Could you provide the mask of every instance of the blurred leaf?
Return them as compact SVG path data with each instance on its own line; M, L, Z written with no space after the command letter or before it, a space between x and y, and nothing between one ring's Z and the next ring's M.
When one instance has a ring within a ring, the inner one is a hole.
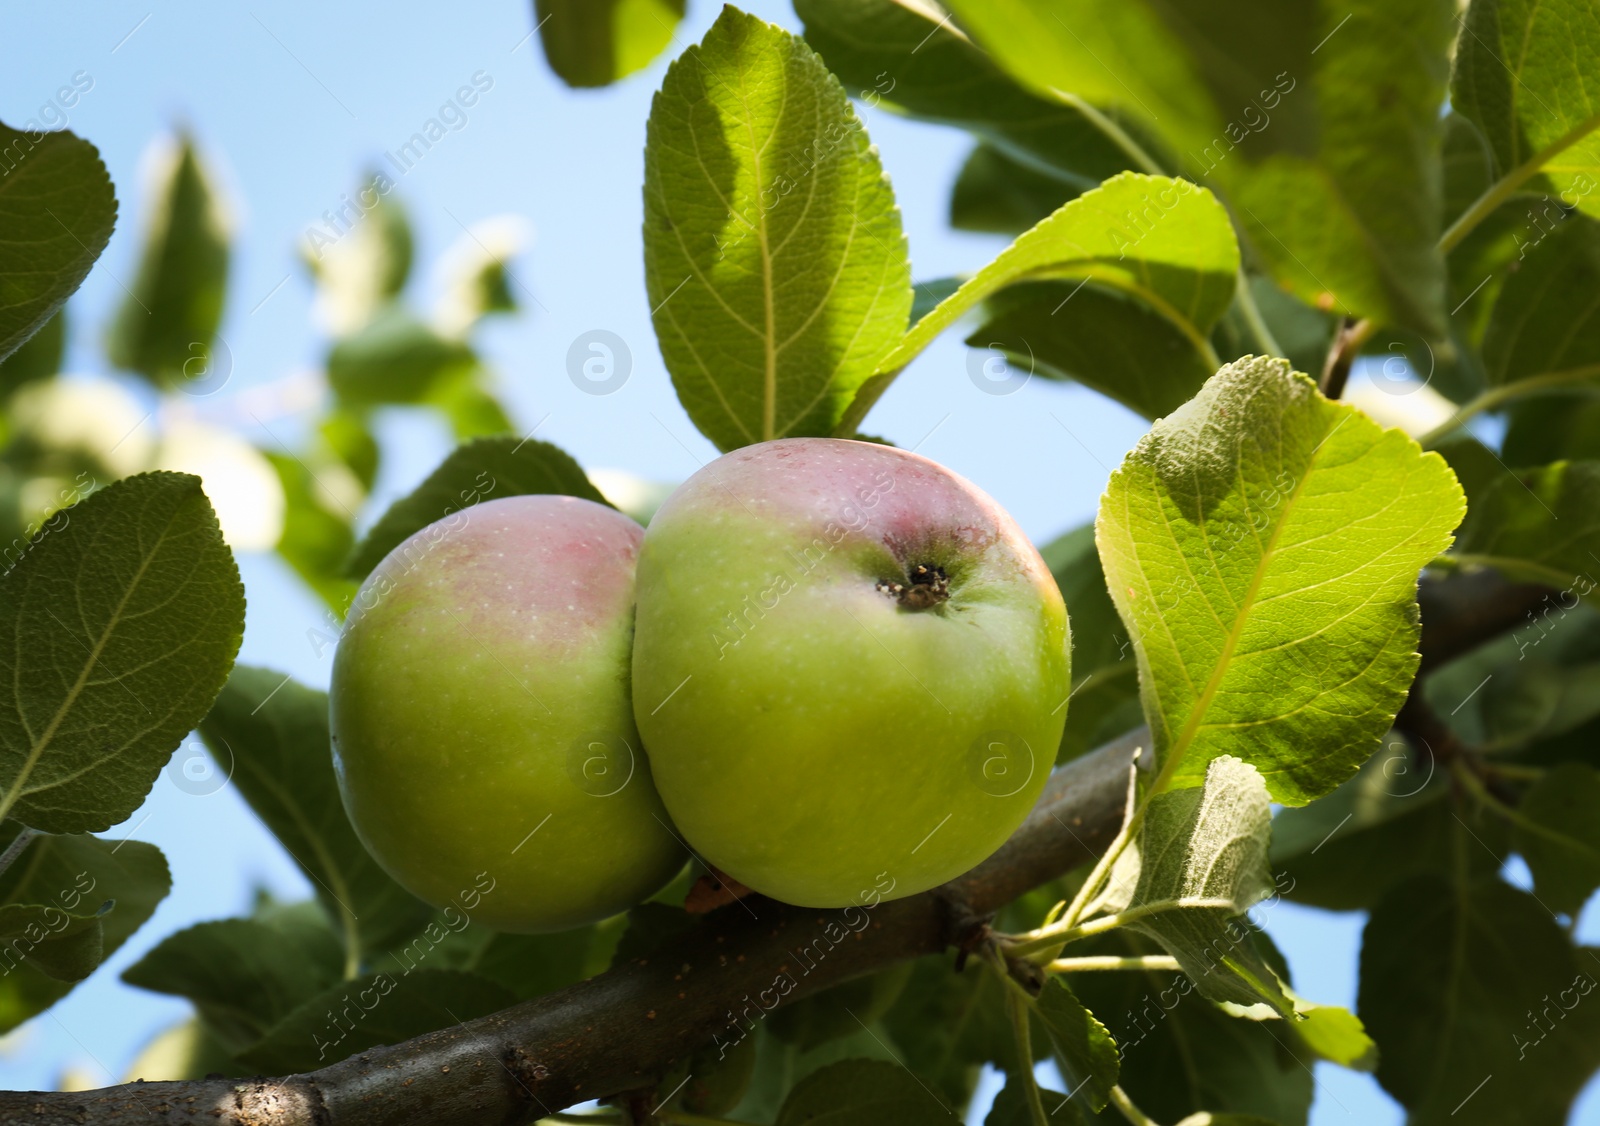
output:
M1309 305L1283 290L1270 279L1261 275L1250 275L1250 290L1261 315L1293 369L1304 372L1319 371L1333 339L1339 318ZM1212 342L1220 358L1225 362L1262 352L1262 347L1236 302L1212 332Z
M475 367L477 362L472 349L462 341L447 338L399 306L390 306L357 332L336 342L327 359L327 373L330 384L342 405L359 407L393 403L407 404L420 402L450 376Z
M1534 898L1490 876L1458 888L1437 877L1423 877L1394 888L1372 912L1363 934L1358 1011L1380 1048L1378 1081L1408 1109L1411 1126L1498 1126L1510 1122L1534 1126L1556 1126L1566 1120L1568 1107L1600 1061L1600 1005L1582 1002L1595 985L1593 951L1578 948ZM1418 952L1428 952L1429 970L1419 973Z
M273 1027L263 1039L239 1055L242 1062L264 1074L284 1074L317 1069L377 1045L395 1044L434 1030L451 1027L510 1006L515 1000L509 991L491 981L459 971L422 969L403 975L378 974L335 984L303 1003Z
M63 305L41 328L6 359L0 362L0 400L7 398L23 385L49 378L60 371L65 350L65 313Z
M338 939L321 916L285 912L271 922L253 918L237 918L197 924L169 936L121 974L124 981L137 987L188 998L207 1027L228 1051L236 1053L251 1045L299 1005L340 980L342 959Z
M1511 404L1507 413L1507 425L1501 448L1501 457L1506 465L1517 466L1541 465L1555 459L1600 461L1600 399L1588 393L1555 393L1521 399Z
M1160 769L1178 785L1195 785L1210 759L1226 752L1258 767L1274 800L1298 806L1335 788L1371 754L1398 708L1417 664L1416 581L1422 566L1447 546L1464 507L1461 492L1444 462L1398 431L1386 431L1349 405L1328 401L1282 361L1255 358L1225 366L1195 399L1156 424L1113 475L1101 505L1096 534L1111 595L1135 643L1148 722L1154 732Z
M882 1021L906 1066L930 1085L950 1105L963 1108L971 1098L983 1063L992 1063L1006 1073L1014 1073L1019 1066L1005 1003L1004 986L995 975L974 964L954 973L949 956L931 956L917 960L910 980ZM1048 1046L1040 1036L1032 1046L1040 1057L1048 1053Z
M997 351L1006 357L1014 372L1078 381L1150 419L1167 415L1194 396L1215 370L1209 354L1196 348L1195 340L1167 318L1133 298L1092 284L1040 281L1011 285L989 298L982 307L983 323L966 340L967 345Z
M222 203L188 134L181 134L162 148L135 279L111 326L106 345L108 358L114 366L140 374L159 388L173 387L206 375L211 365L212 344L223 314L229 258L228 233Z
M913 327L880 367L887 372L905 365L960 316L1003 287L1028 279L1090 279L1139 300L1177 327L1202 354L1209 350L1204 336L1231 303L1239 262L1238 249L1227 213L1212 194L1185 181L1125 172L1069 202L1023 235Z
M805 25L806 39L852 92L873 106L884 102L916 117L962 126L982 138L988 147L1023 165L1032 165L1064 178L1063 193L1025 228L1067 199L1130 167L1129 158L1086 114L1054 97L1037 95L1016 84L935 5L887 0L797 0L794 9ZM1110 116L1125 128L1131 124L1112 110Z
M1480 126L1494 155L1497 177L1506 177L1531 166L1544 172L1531 186L1548 186L1590 214L1600 215L1600 195L1595 177L1600 177L1600 98L1592 87L1593 77L1600 68L1600 13L1589 0L1475 0L1464 13L1451 93L1453 108Z
M645 156L645 256L649 298L664 360L691 420L723 450L787 435L826 435L838 424L850 399L902 335L913 297L904 237L889 180L838 82L799 37L728 7L701 43L675 60L651 108Z
M516 495L551 494L575 496L602 504L609 503L593 486L575 461L554 445L531 439L496 437L479 439L457 447L414 492L395 502L375 524L347 561L346 573L355 578L365 577L382 559L414 533L477 503Z
M1514 829L1515 844L1533 873L1535 897L1545 906L1576 918L1590 895L1600 886L1600 772L1578 763L1566 763L1553 768L1535 783L1518 806Z
M1442 132L1438 109L1444 97L1454 6L1446 0L1363 1L1354 5L1308 0L1174 7L1141 0L961 0L950 5L961 22L1010 74L1042 95L1064 90L1097 106L1112 107L1162 135L1179 158L1174 168L1193 177L1209 176L1225 188L1257 253L1281 283L1309 303L1437 333L1444 327L1442 260L1434 245L1439 225L1438 157Z
M746 1038L727 1051L709 1046L691 1056L685 1069L687 1076L680 1100L684 1109L691 1113L716 1116L725 1114L738 1105L749 1088L757 1061L758 1039Z
M914 968L910 961L869 975L851 980L818 993L784 1005L768 1018L772 1034L785 1041L794 1043L804 1050L858 1032L863 1025L874 1025L890 1010L910 981Z
M1459 432L1433 446L1434 451L1440 454L1450 466L1467 497L1469 512L1478 504L1493 485L1507 472L1506 465L1513 463L1497 455L1480 441L1468 435Z
M509 433L515 428L501 403L482 385L487 374L480 368L455 370L434 386L428 402L437 407L449 421L456 441Z
M354 545L353 514L299 456L268 450L264 454L276 470L285 495L284 525L277 548L279 554L335 614L342 616L356 593L357 584L343 576L343 567Z
M1025 1089L1019 1081L1008 1077L1006 1084L996 1096L983 1122L983 1126L1035 1126ZM1049 1126L1081 1126L1084 1120L1077 1108L1068 1097L1058 1092L1040 1088L1041 1101Z
M1496 386L1523 382L1528 389L1600 381L1600 313L1591 296L1600 288L1600 223L1582 216L1568 220L1528 252L1519 269L1506 280L1492 311L1482 346L1487 379Z
M95 147L68 131L45 132L17 131L0 122L0 227L7 235L0 247L0 360L5 360L49 320L83 281L108 242L117 218L117 203L112 183Z
M1334 792L1308 806L1282 809L1274 819L1270 862L1284 897L1333 911L1370 909L1392 886L1424 873L1452 874L1460 863L1472 875L1496 873L1510 850L1505 823L1497 818L1478 818L1455 808L1443 770L1437 771L1427 755L1419 756L1396 738ZM1469 830L1483 845L1465 838ZM1472 851L1458 851L1463 839Z
M482 220L465 229L443 256L440 266L442 293L435 311L434 322L447 336L464 336L489 313L516 311L519 303L510 286L515 280L506 264L521 254L531 236L531 227L521 215L505 214Z
M1085 1103L1096 1113L1107 1106L1111 1088L1117 1084L1120 1063L1117 1045L1104 1025L1085 1007L1059 975L1047 982L1034 1010L1047 1029L1067 1086L1075 1092L1083 1092ZM1046 1102L1046 1110L1055 1104Z
M324 417L318 426L318 435L333 453L355 476L364 490L370 491L375 483L380 457L380 449L364 418L357 411L335 410Z
M1013 159L992 145L981 143L972 150L960 171L952 190L949 222L956 229L1017 235L1046 218L1065 202L1081 193L1085 185L1069 183L1053 173L1047 173Z
M595 938L594 928L579 928L552 934L530 935L487 932L481 945L460 967L499 984L520 1000L544 995L577 983L588 976L586 959Z
M1271 894L1274 887L1267 861L1271 830L1270 798L1256 768L1225 754L1209 761L1203 786L1156 794L1150 801L1140 835L1115 862L1100 906L1108 913L1128 915L1128 928L1155 939L1175 958L1203 996L1215 1001L1249 1005L1264 1002L1291 1019L1293 1010L1279 980L1257 954L1246 930L1234 920Z
M40 538L0 585L0 634L14 637L0 661L0 675L13 684L17 706L0 715L0 818L9 815L37 829L57 833L103 830L131 815L182 738L202 717L226 678L243 635L244 596L238 573L198 477L152 472L114 483L66 510L64 527Z
M535 18L549 66L569 87L604 87L649 65L670 43L675 29L685 12L685 0L535 0Z
M423 927L432 910L389 877L361 844L344 811L333 768L327 696L270 670L239 665L199 730L219 767L230 776L241 795L307 876L328 916L345 938L344 964L354 968L361 957L388 950Z
M905 1067L883 1060L846 1060L818 1070L795 1085L778 1114L776 1126L805 1126L809 1124L842 1126L925 1126L928 1122L950 1117L950 1112Z
M133 840L109 842L89 835L43 836L28 846L29 850L0 880L0 897L11 898L19 886L38 888L45 899L68 910L113 903L99 918L101 960L111 957L132 934L149 919L172 886L166 859L156 846ZM72 990L72 985L43 974L25 961L0 976L0 1032L8 1031L49 1007Z
M678 906L657 902L644 902L626 911L627 925L614 950L611 963L613 967L645 957L658 946L685 933L694 926L696 919Z
M1165 1123L1209 1107L1220 1113L1252 1114L1280 1124L1304 1124L1312 1099L1313 1081L1309 1066L1296 1058L1277 1025L1232 1017L1197 994L1194 983L1185 976L1157 971L1076 974L1072 985L1083 1003L1103 1017L1121 1052L1119 1082L1142 1111ZM1119 931L1074 948L1074 954L1143 955L1159 949L1148 940ZM1112 1107L1096 1120L1121 1124L1122 1116Z
M124 1074L123 1082L152 1082L200 1079L211 1073L224 1074L237 1073L238 1067L213 1033L198 1019L191 1017L157 1034L142 1047Z
M392 193L395 185L386 173L379 171L368 176L359 188L355 202L344 196L345 207L325 213L326 227L311 226L301 254L318 287L319 318L338 336L345 336L366 326L375 315L403 291L413 263L413 237L406 211Z
M1487 490L1464 524L1456 550L1463 559L1492 566L1515 578L1552 585L1565 592L1588 597L1595 589L1600 563L1595 554L1600 551L1600 461L1559 461L1546 466L1522 470L1502 478Z

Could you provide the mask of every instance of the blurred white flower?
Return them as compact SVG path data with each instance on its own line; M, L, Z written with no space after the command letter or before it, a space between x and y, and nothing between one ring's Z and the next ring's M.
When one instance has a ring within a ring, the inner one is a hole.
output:
M502 214L473 223L440 257L436 269L440 297L435 307L433 320L438 331L449 336L461 336L488 311L513 309L517 306L507 274L507 265L527 248L532 238L532 226L524 217L513 214Z
M154 443L155 430L150 415L126 389L112 379L97 377L63 377L24 386L12 400L12 420L17 432L48 448L82 453L97 459L118 478L146 469Z
M275 548L283 530L286 502L277 472L260 452L237 435L224 429L192 420L172 420L165 426L154 468L191 473L201 477L206 494L217 513L224 539L235 551L263 551Z
M586 471L591 483L608 501L620 510L642 524L648 523L667 497L676 489L677 485L649 480L623 470L600 468Z

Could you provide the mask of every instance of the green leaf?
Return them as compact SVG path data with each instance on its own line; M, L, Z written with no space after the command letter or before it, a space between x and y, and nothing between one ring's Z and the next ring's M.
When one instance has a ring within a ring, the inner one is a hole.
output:
M1124 851L1113 866L1100 907L1127 920L1125 925L1158 941L1174 957L1202 995L1212 1000L1247 1006L1264 1002L1289 1018L1293 1008L1274 972L1258 956L1248 928L1233 920L1272 893L1274 886L1267 860L1271 828L1270 798L1257 769L1227 754L1210 761L1203 786L1156 794L1150 801L1139 838Z
M1085 1101L1095 1113L1103 1110L1107 1104L1111 1088L1117 1084L1120 1066L1118 1047L1105 1026L1086 1008L1059 976L1048 981L1038 1000L1035 1011L1047 1028L1067 1086L1075 1092L1083 1091Z
M1279 1124L1304 1124L1312 1100L1313 1082L1308 1063L1297 1058L1281 1023L1236 1019L1204 999L1188 977L1159 970L1076 974L1072 985L1085 1004L1104 1018L1122 1053L1119 1083L1146 1114L1167 1123L1209 1107L1219 1112L1257 1115ZM1152 953L1159 949L1150 941L1122 930L1074 948L1074 953L1126 956ZM1110 1110L1101 1117L1108 1122L1118 1117Z
M996 1096L984 1120L983 1126L1036 1126L1023 1083L1009 1077L1006 1084ZM1082 1126L1083 1116L1067 1096L1055 1091L1040 1088L1041 1103L1050 1126Z
M276 470L285 495L285 517L276 551L333 611L342 616L356 594L357 584L343 576L343 568L355 542L352 506L360 500L353 492L347 499L328 489L326 482L335 476L315 471L299 455L265 450L264 455Z
M906 1067L880 1060L844 1060L816 1071L794 1086L778 1114L775 1126L921 1126L945 1119L957 1119Z
M578 88L606 86L645 67L667 47L686 9L684 0L536 0L534 7L542 44L551 69L569 86Z
M340 979L342 959L338 940L320 914L285 911L270 922L253 918L238 918L197 924L167 937L122 974L123 981L140 988L189 998L203 1021L229 1051L237 1053L259 1040L270 1028L304 1002Z
M1259 769L1274 800L1297 806L1335 788L1372 752L1400 704L1417 664L1416 580L1423 565L1445 548L1464 508L1461 491L1444 462L1398 431L1386 431L1349 405L1328 401L1282 361L1252 358L1225 366L1189 404L1156 424L1111 478L1097 521L1097 537L1111 595L1135 643L1145 709L1163 774L1177 785L1195 785L1217 754L1234 754Z
M1594 950L1575 948L1566 933L1532 897L1490 876L1458 888L1429 876L1398 886L1373 910L1363 934L1358 1011L1380 1047L1379 1082L1408 1109L1411 1126L1497 1126L1510 1122L1539 1126L1556 1126L1600 1060L1600 1006L1591 999L1600 966ZM1419 955L1427 958L1426 972L1419 972Z
M1331 910L1361 910L1371 908L1392 886L1424 873L1449 874L1463 862L1470 874L1495 874L1510 850L1504 821L1456 809L1444 771L1394 738L1362 767L1361 771L1330 794L1306 807L1282 809L1274 819L1271 860L1281 894L1294 901ZM1471 846L1471 851L1458 852L1459 837ZM1484 845L1472 844L1468 830Z
M1501 479L1486 492L1463 526L1456 554L1465 561L1493 566L1512 577L1547 584L1580 596L1590 596L1600 570L1600 461L1557 462L1540 468L1525 469Z
M60 372L65 348L65 312L63 307L47 320L43 326L4 361L0 361L0 398L6 398L26 384L50 378Z
M223 314L229 257L227 221L224 206L188 134L162 147L153 181L154 196L146 222L137 275L109 331L106 354L113 365L139 374L158 387L176 387L210 372L212 343Z
M996 975L971 964L961 973L953 972L950 957L938 956L917 960L911 979L883 1020L900 1058L951 1106L964 1107L972 1096L982 1065L992 1063L1009 1074L1017 1072L1019 1064L1005 1004L1005 986ZM1032 1046L1041 1056L1049 1052L1043 1037L1036 1037Z
M345 573L354 578L364 578L386 555L414 533L476 503L517 495L552 494L575 496L602 504L609 504L571 457L554 445L530 439L495 437L476 440L456 448L413 493L395 502L376 523L348 559Z
M33 839L0 877L0 961L7 973L24 963L49 977L65 982L76 982L88 976L102 961L103 932L101 918L114 904L103 895L96 896L92 877L65 869L69 848L56 847L54 841L74 839L45 837ZM23 826L9 821L0 832L0 839L11 845Z
M1080 108L1025 90L1010 78L935 5L885 0L797 0L794 9L805 25L806 39L852 92L873 106L884 103L913 116L963 127L984 138L984 148L1017 167L1052 173L1064 186L1052 204L1017 229L1025 229L1071 197L1130 167L1128 155Z
M244 1064L265 1074L285 1074L317 1069L375 1046L399 1043L437 1029L452 1027L510 1006L515 998L502 986L471 974L441 969L419 969L405 975L381 973L335 984L303 1003L271 1029L266 1036L238 1056Z
M1443 329L1443 268L1435 243L1439 222L1438 158L1442 132L1438 110L1443 100L1454 8L1447 0L1364 0L1353 5L1321 0L1174 7L1145 0L959 0L949 6L977 40L1018 81L1046 97L1063 90L1097 106L1111 107L1163 136L1177 156L1168 166L1194 178L1210 177L1227 191L1255 250L1282 284L1312 304L1439 333Z
M782 1040L794 1043L804 1050L859 1032L863 1025L875 1025L896 1002L914 975L914 965L908 962L830 988L820 993L786 1004L771 1016L769 1023L772 1034Z
M1600 313L1590 296L1600 287L1600 223L1579 215L1562 223L1519 260L1519 268L1508 277L1493 308L1483 341L1484 372L1490 383L1497 385L1517 384L1528 390L1593 382L1600 378Z
M336 342L326 364L329 382L342 404L359 407L395 403L419 403L450 376L475 367L477 362L472 349L463 341L447 338L399 306L390 306L357 332Z
M837 425L854 393L903 334L912 297L908 259L894 197L879 160L837 80L801 39L730 7L724 10L704 40L673 63L651 108L645 155L645 259L649 298L664 360L691 420L723 450L788 435L826 435Z
M518 1001L544 995L578 982L589 976L588 959L596 938L595 928L580 928L552 934L528 935L500 932L474 927L468 930L481 932L481 943L459 967L495 982L510 990ZM407 963L397 961L409 947L396 954L397 964L402 969Z
M1511 405L1507 413L1507 425L1500 455L1507 465L1525 466L1542 464L1557 458L1573 460L1600 460L1600 399L1585 392L1569 393L1546 394L1519 400Z
M1071 183L1052 172L1046 172L1012 158L993 145L981 143L974 148L961 168L952 190L949 221L956 229L1017 235L1042 221L1068 200L1075 197L1090 185Z
M132 840L109 842L88 835L45 836L35 840L0 880L0 900L34 899L70 912L113 904L98 916L101 959L108 958L150 917L171 888L171 877L163 854L154 845ZM8 1031L49 1007L71 990L71 984L46 975L26 960L0 976L0 1032Z
M1281 357L1288 359L1293 369L1300 371L1319 371L1332 341L1339 319L1305 303L1285 291L1264 275L1251 275L1249 279L1250 290L1261 316L1279 345ZM1236 303L1212 332L1213 344L1222 360L1230 361L1259 352L1261 344Z
M1179 329L1203 355L1210 352L1205 335L1231 303L1239 261L1238 247L1226 211L1211 193L1184 180L1125 172L1069 202L1023 235L919 322L881 365L881 371L897 370L921 352L934 337L986 297L1021 280L1046 278L1091 280L1139 300Z
M1475 0L1464 12L1450 99L1456 110L1479 125L1493 153L1497 178L1561 193L1564 202L1600 216L1596 178L1600 176L1600 93L1593 88L1593 76L1600 67L1600 14L1588 0Z
M1195 339L1159 313L1134 298L1096 285L1064 282L1023 282L1001 290L982 304L983 323L965 341L971 347L986 348L1004 354L1014 372L1078 381L1150 419L1169 414L1195 395L1217 368L1212 354L1197 348Z
M1293 1002L1298 1019L1290 1025L1294 1035L1319 1058L1353 1070L1370 1071L1377 1067L1378 1054L1376 1044L1366 1032L1363 1023L1356 1015L1341 1007L1318 1005L1287 991Z
M67 509L65 526L37 540L0 586L0 635L14 638L0 658L0 676L14 685L16 707L0 715L0 817L13 816L34 828L55 833L103 830L132 814L183 737L202 717L226 678L243 635L244 596L236 568L197 476L162 472L125 478Z
M239 665L200 728L201 737L248 804L305 873L325 911L344 937L344 965L353 971L363 957L388 950L423 927L432 909L403 889L379 867L357 837L342 804L332 763L327 694L301 685L274 671Z
M1533 874L1535 896L1543 905L1576 918L1589 896L1600 886L1600 772L1576 762L1555 766L1534 784L1518 806L1514 830L1516 845Z
M66 131L49 132L19 131L0 123L0 229L6 236L0 243L0 360L6 359L39 330L79 287L108 242L117 218L117 202L111 180L95 146Z

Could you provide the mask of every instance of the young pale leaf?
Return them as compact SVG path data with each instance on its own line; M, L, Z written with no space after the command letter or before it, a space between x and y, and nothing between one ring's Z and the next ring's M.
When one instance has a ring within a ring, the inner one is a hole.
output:
M29 902L65 912L97 912L100 961L111 956L153 913L172 887L166 860L156 846L133 840L110 842L92 836L76 834L38 837L0 881L0 901ZM10 943L0 943L0 963L10 967L0 978L0 1032L8 1031L49 1007L71 990L72 984L46 974L29 959L16 957L25 951ZM9 839L18 825L8 821L0 839ZM60 921L54 914L44 921L47 927Z
M471 347L461 340L446 338L403 308L392 305L355 333L336 342L327 359L328 381L342 404L359 407L393 403L415 403L423 400L451 376L473 368L477 362Z
M1451 94L1453 108L1479 125L1493 150L1498 178L1523 182L1542 169L1545 183L1568 204L1600 217L1600 92L1592 82L1600 67L1600 10L1589 0L1475 0L1464 12Z
M1257 953L1250 929L1234 919L1271 894L1274 887L1267 861L1271 827L1270 798L1256 768L1226 754L1209 762L1203 786L1158 794L1151 800L1139 838L1115 862L1101 904L1105 911L1127 917L1127 926L1156 940L1174 957L1202 995L1212 1000L1248 1006L1264 1002L1292 1020L1293 1008L1277 977Z
M1483 342L1484 370L1492 384L1523 384L1528 390L1600 382L1600 311L1592 297L1600 288L1600 223L1577 215L1541 239L1509 275L1492 309ZM1600 200L1599 181L1592 196Z
M1378 1056L1377 1047L1356 1015L1341 1007L1318 1005L1286 990L1293 1002L1298 1019L1291 1024L1294 1035L1319 1058L1354 1070L1371 1071L1376 1068Z
M332 765L327 696L268 669L239 666L199 729L215 760L263 822L275 834L309 879L322 905L343 934L346 962L389 949L424 926L431 909L398 885L376 863L358 839L344 811Z
M983 303L984 323L965 340L968 345L1003 352L1015 373L1072 379L1119 402L1148 418L1164 417L1192 398L1216 370L1215 357L1177 324L1135 298L1090 284L1045 281L1020 283L1001 290Z
M0 585L0 635L13 638L0 657L0 676L15 686L16 707L0 715L0 817L12 816L37 829L57 833L104 830L133 813L180 740L206 712L226 677L243 635L244 595L238 572L197 476L161 472L128 478L97 492L65 511L62 527L37 539Z
M163 145L137 274L111 328L107 343L107 355L113 365L140 374L158 387L171 387L202 378L214 382L226 377L211 347L223 313L229 255L227 222L224 207L190 137L185 135Z
M882 371L897 370L923 350L932 339L980 301L1004 287L1025 279L1064 278L1095 282L1138 299L1181 331L1201 353L1210 353L1204 337L1231 302L1239 264L1239 249L1226 211L1211 193L1184 180L1126 172L1069 202L1023 235L919 322L881 365Z
M252 918L237 918L197 924L167 937L121 975L125 982L145 989L189 998L210 1031L231 1051L236 1053L257 1042L271 1027L305 1001L340 979L342 962L339 941L320 915L287 911L270 921Z
M1050 980L1039 998L1035 1011L1048 1030L1063 1075L1070 1090L1083 1093L1084 1101L1097 1113L1107 1106L1110 1089L1117 1083L1120 1065L1118 1047L1103 1024L1087 1009L1059 976Z
M795 36L729 6L702 41L673 63L651 108L645 155L645 260L649 297L662 353L680 398L696 426L723 450L784 436L830 434L856 390L903 334L912 298L908 261L898 211L878 157L839 84L815 53Z
M570 456L552 444L530 439L496 437L477 440L457 447L414 492L394 503L357 546L346 565L346 573L353 578L364 578L386 555L415 532L475 504L510 496L534 494L571 495L602 504L609 504Z
M516 1000L506 988L473 974L439 969L418 969L407 974L378 974L334 984L296 1007L253 1046L240 1053L240 1061L266 1075L307 1071L328 1065L375 1046L399 1043L431 1031L448 1028L511 1006Z
M1579 763L1566 763L1554 767L1529 790L1518 807L1514 830L1515 843L1533 874L1535 895L1543 905L1576 918L1591 894L1600 886L1600 772Z
M1217 754L1234 754L1259 769L1274 800L1298 806L1327 792L1349 777L1374 749L1400 705L1417 664L1416 581L1422 567L1447 546L1464 509L1462 492L1444 461L1396 430L1385 431L1355 408L1327 400L1282 361L1254 358L1227 365L1184 407L1156 424L1111 478L1097 519L1097 539L1111 594L1135 644L1144 704L1164 776L1178 785L1195 785Z
M793 1086L777 1117L776 1126L920 1126L942 1121L958 1122L958 1118L909 1071L899 1064L881 1060L849 1059L821 1068Z
M645 67L666 48L685 12L686 0L536 0L534 7L541 40L550 67L569 87L604 87Z
M117 203L112 183L95 147L69 132L18 131L0 123L0 230L6 233L0 244L0 360L4 360L45 324L82 282L108 242L117 218Z
M850 90L869 105L887 104L914 116L962 126L988 141L978 152L1007 153L1023 162L1010 165L1035 177L1048 168L1060 194L1043 211L1015 229L1023 231L1069 198L1130 167L1129 157L1085 112L1060 100L1035 94L1016 84L935 5L885 0L797 0L794 7L805 26L806 39ZM992 187L1004 191L1004 184L996 180Z
M1566 1120L1569 1105L1600 1062L1600 963L1594 950L1574 947L1570 938L1535 899L1491 876L1458 888L1431 876L1396 887L1372 912L1362 938L1358 1011L1380 1048L1379 1082L1408 1109L1411 1126L1500 1126L1511 1122L1554 1126ZM1431 965L1419 972L1418 951L1427 951Z
M1511 576L1556 587L1565 593L1564 606L1574 596L1593 596L1600 568L1600 461L1573 461L1529 469L1499 479L1472 510L1456 548L1463 560L1493 566Z

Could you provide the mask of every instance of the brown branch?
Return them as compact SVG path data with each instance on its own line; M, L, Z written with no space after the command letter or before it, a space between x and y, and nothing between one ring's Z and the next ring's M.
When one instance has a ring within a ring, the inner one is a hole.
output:
M1318 381L1321 392L1329 399L1338 399L1342 396L1353 364L1362 346L1371 334L1373 327L1369 321L1345 317L1341 323L1325 360L1324 368Z
M754 895L714 911L682 937L639 959L579 984L480 1019L392 1046L375 1048L314 1073L269 1079L137 1083L87 1092L0 1092L0 1122L48 1126L190 1121L235 1126L443 1126L523 1123L584 1100L647 1088L670 1066L705 1044L736 1039L774 1008L858 976L969 940L985 915L1104 851L1120 824L1131 752L1149 736L1142 728L1056 770L1029 819L995 855L967 875L931 891L867 908L821 911L788 907ZM1424 617L1422 668L1429 669L1516 625L1548 593L1489 573L1425 577L1419 595Z

